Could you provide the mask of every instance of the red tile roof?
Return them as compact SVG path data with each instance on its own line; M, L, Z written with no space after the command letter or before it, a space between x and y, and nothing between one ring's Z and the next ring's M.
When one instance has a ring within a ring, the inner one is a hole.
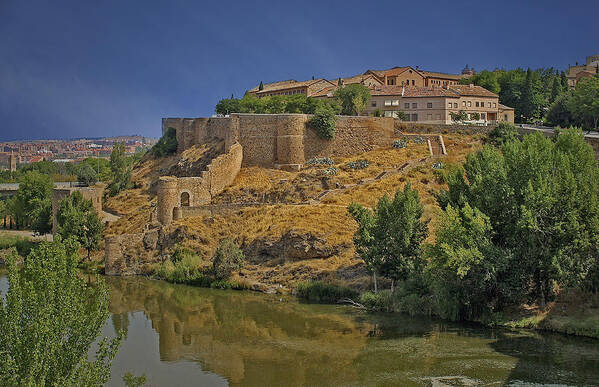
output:
M470 84L468 85L453 85L449 86L449 89L453 90L458 93L462 96L489 97L498 97L498 95L480 86Z
M444 97L459 98L460 95L456 92L445 88L437 87L421 87L411 86L407 87L397 86L382 86L371 89L371 96L392 96L415 97Z

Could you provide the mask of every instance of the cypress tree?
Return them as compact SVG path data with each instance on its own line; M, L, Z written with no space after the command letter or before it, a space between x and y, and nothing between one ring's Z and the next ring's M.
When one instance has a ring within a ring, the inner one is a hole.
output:
M338 82L338 86L343 86L343 83L340 77L339 76Z
M565 91L567 91L569 87L567 78L565 72L562 72L561 75L562 90Z
M263 82L261 81L259 85L259 91L262 91L264 88Z
M561 88L560 82L557 76L555 76L553 82L550 99L550 103L553 103L557 97L561 92L562 91Z

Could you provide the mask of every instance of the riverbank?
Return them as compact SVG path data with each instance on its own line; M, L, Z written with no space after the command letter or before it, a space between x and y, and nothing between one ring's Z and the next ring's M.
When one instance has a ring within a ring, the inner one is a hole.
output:
M541 308L535 305L524 305L517 309L507 311L493 324L509 328L524 328L555 332L572 335L589 337L599 339L599 294L584 293L580 291L564 291L557 297L556 301L547 304L545 308Z

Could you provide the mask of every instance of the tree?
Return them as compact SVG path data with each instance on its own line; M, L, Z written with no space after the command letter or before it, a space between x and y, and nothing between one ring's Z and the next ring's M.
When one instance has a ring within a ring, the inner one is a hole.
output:
M423 209L417 191L412 189L410 184L406 184L404 191L398 189L391 200L386 194L378 202L373 211L355 203L350 204L348 210L358 224L358 229L354 236L354 244L358 255L362 258L373 275L376 290L376 275L379 274L394 280L404 280L417 275L421 272L424 262L421 258L421 244L428 234L427 221L422 220Z
M258 90L260 91L264 90L264 86L262 80L259 85Z
M522 92L522 98L520 107L521 113L525 119L531 120L539 118L540 114L540 110L541 100L539 92L539 87L537 74L535 73L529 68L527 71L524 86Z
M565 73L565 72L562 71L560 75L560 80L562 88L562 92L563 90L564 92L570 89L567 77Z
M42 233L48 230L44 225L51 224L51 217L47 210L51 205L51 199L53 184L50 176L42 174L36 171L29 171L24 174L20 181L18 190L10 205L11 216L12 214L18 227L25 227L34 225L39 226L39 229L33 230Z
M458 111L460 112L450 112L450 116L453 122L463 122L467 120L468 120L468 115L465 111L461 110Z
M349 85L337 88L334 93L335 98L341 106L341 115L359 115L366 107L370 99L370 92L368 88L361 84L351 84Z
M552 104L562 92L562 88L560 83L560 79L556 76L555 78L554 76L553 83L551 89L551 96L549 102Z
M57 221L57 233L64 239L71 237L81 244L87 251L87 258L90 259L90 252L98 247L103 230L103 226L90 200L85 200L80 192L76 191L70 195L61 200L59 206L56 217Z
M509 271L501 274L501 285L505 287L504 293L511 293L510 299L515 303L521 301L521 289L526 289L532 299L544 303L553 296L554 286L580 286L586 279L592 267L597 265L599 242L599 172L592 147L584 139L580 130L572 129L558 133L555 142L539 133L504 143L500 151L495 147L485 146L481 151L468 156L463 171L456 170L447 177L449 190L439 193L439 204L444 208L461 209L467 204L487 216L493 231L492 242L506 256L513 257L508 263Z
M77 170L77 176L78 182L88 186L95 184L97 181L97 173L91 165L87 164L82 164Z
M594 130L598 130L599 118L599 76L593 76L593 77L581 80L577 82L575 89L568 101L567 105L569 110L576 119L583 123L586 128L594 128Z
M552 104L549 109L546 116L546 120L548 124L553 126L568 127L575 124L575 120L571 112L568 107L569 101L572 94L570 91L568 91L559 95Z
M232 97L231 99L223 99L218 102L215 108L215 113L223 115L228 115L232 113L240 112L240 101Z
M109 314L108 309L109 291L103 280L99 276L92 287L79 277L76 265L78 260L77 243L70 240L62 241L58 237L53 243L43 242L28 255L21 270L16 263L16 254L11 254L7 261L9 287L5 296L0 298L0 384L15 386L20 385L77 386L103 385L110 378L110 367L121 341L121 336L111 340L105 338L100 341L93 360L89 360L90 346L96 341Z
M172 154L177 151L178 143L176 136L176 129L169 126L164 134L159 140L152 148L152 154L156 157L164 157Z
M125 154L125 148L124 143L120 143L116 142L110 157L110 165L112 180L109 186L109 192L111 196L115 196L120 192L130 187L131 169L127 161Z
M471 114L471 119L475 121L476 121L480 120L481 116L480 117L480 113L476 112L472 113Z
M343 82L339 76L338 83L337 85L340 87L344 86L343 85Z
M501 147L504 143L516 140L520 137L516 126L506 121L502 121L489 133L488 137L490 143L496 146Z
M216 250L213 259L213 270L215 277L220 280L224 280L229 279L234 271L242 268L244 264L244 254L235 243L232 238L225 238L219 242L219 245Z
M395 117L403 121L406 121L408 118L408 114L402 111L396 111L395 113Z
M320 138L329 140L333 139L335 135L336 125L336 118L333 109L329 106L324 105L317 108L317 109L313 117L309 120L308 125L315 130Z
M427 254L429 258L429 263L427 272L429 285L435 295L441 316L454 320L476 318L499 309L501 301L500 286L498 286L499 276L507 269L505 260L500 251L492 244L491 239L493 232L489 218L477 209L467 203L460 209L454 209L450 204L442 214L435 244L429 247Z

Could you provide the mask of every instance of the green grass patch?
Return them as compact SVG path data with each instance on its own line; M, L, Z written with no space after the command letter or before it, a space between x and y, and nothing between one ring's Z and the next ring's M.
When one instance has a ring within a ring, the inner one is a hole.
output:
M312 282L303 282L298 284L296 288L296 294L300 299L311 302L320 303L335 303L344 298L355 299L358 297L358 292L350 288L334 284L322 282L323 281L314 281Z

